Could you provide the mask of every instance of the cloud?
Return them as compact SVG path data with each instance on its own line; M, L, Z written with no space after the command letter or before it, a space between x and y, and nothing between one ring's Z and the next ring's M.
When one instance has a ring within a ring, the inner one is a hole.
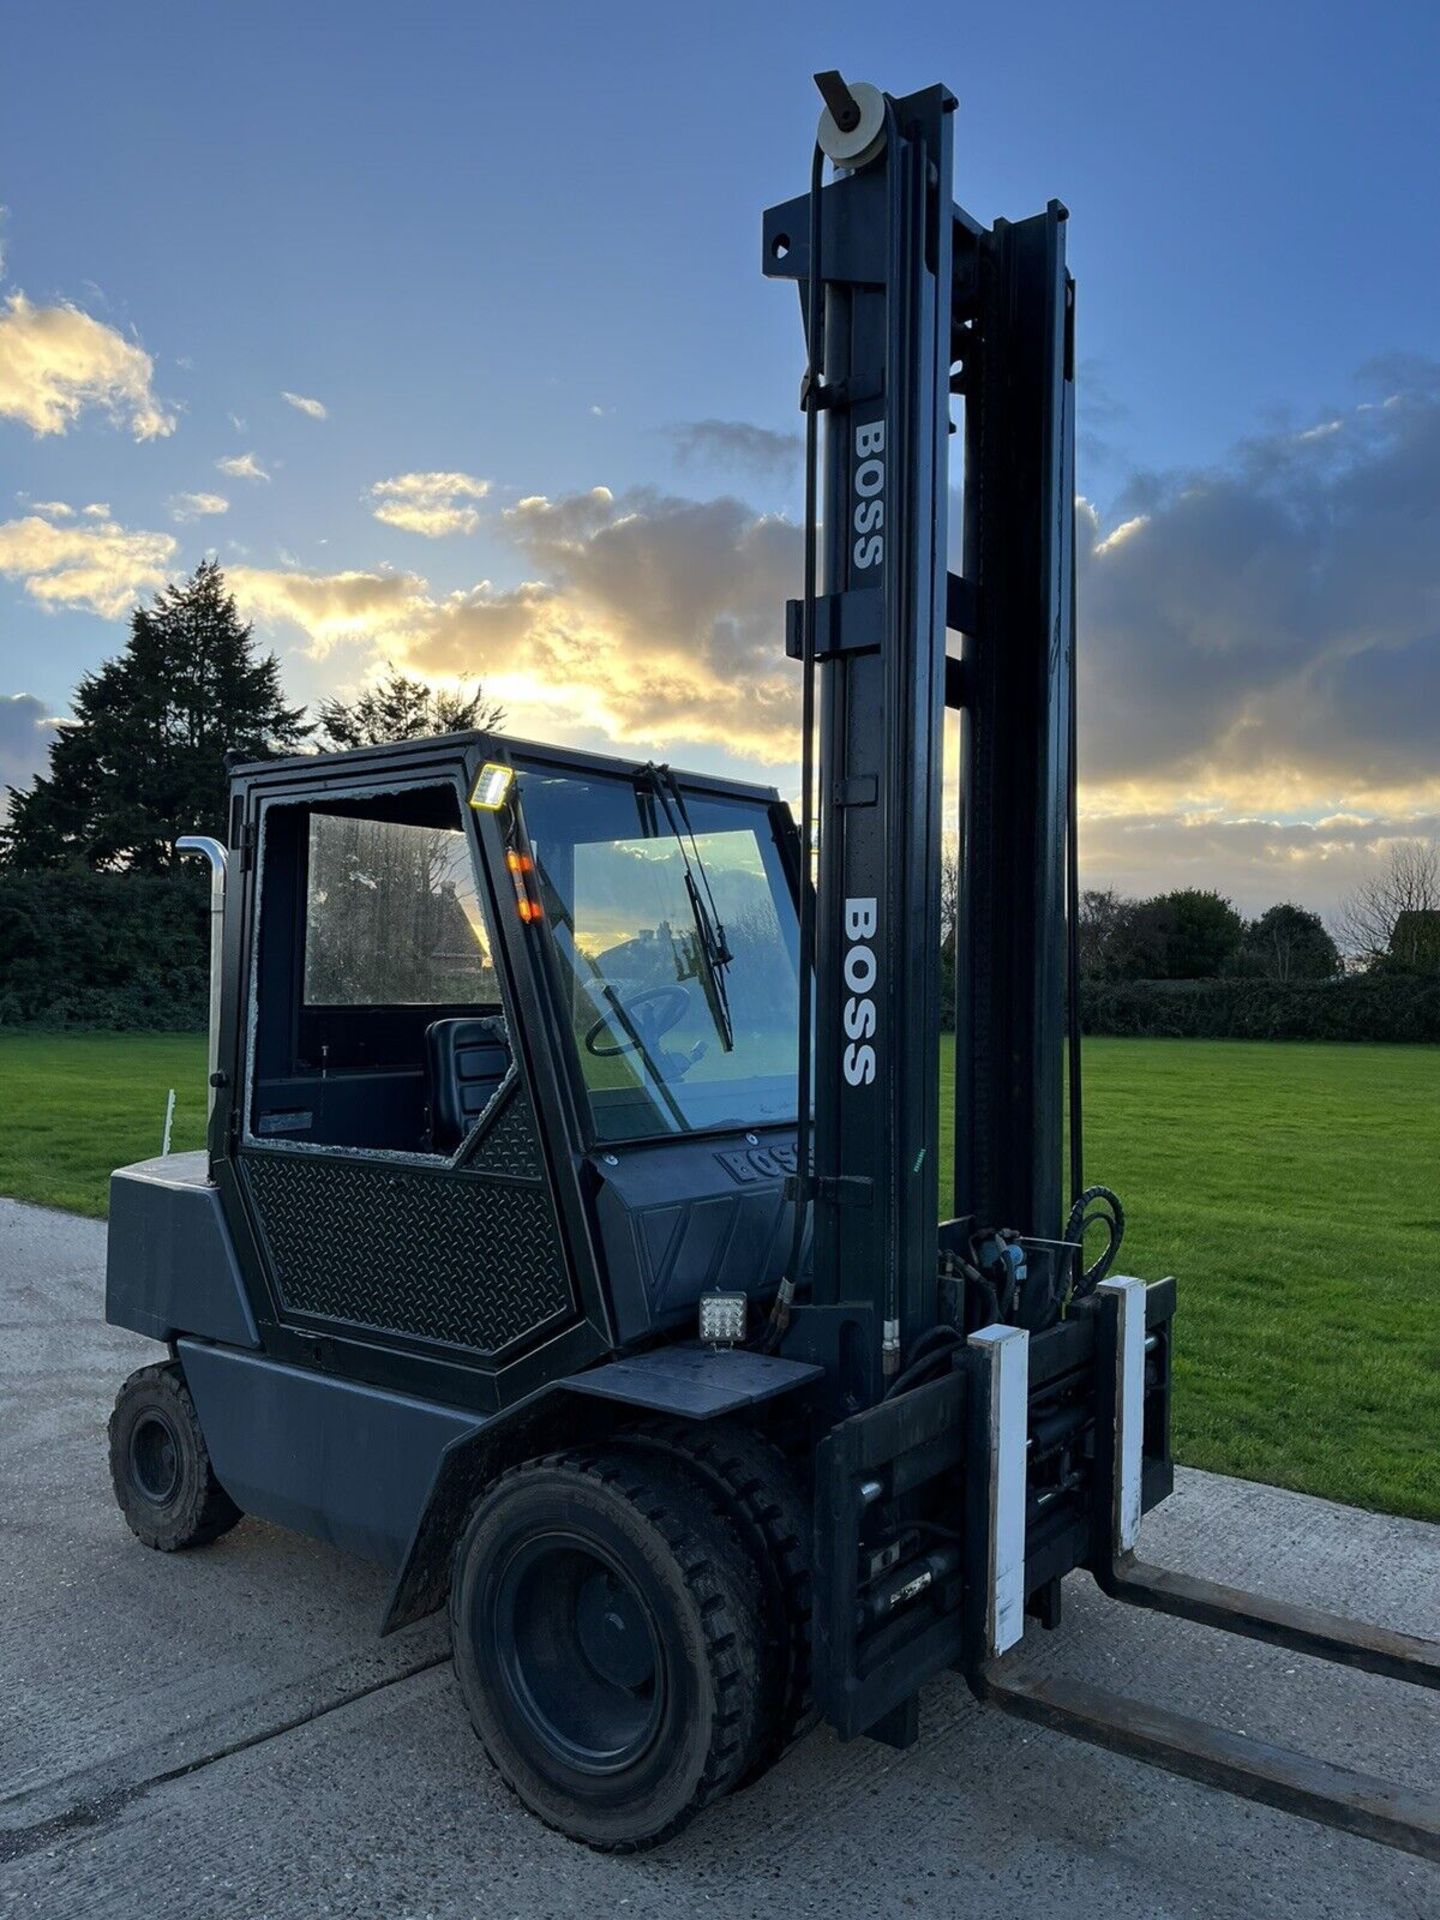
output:
M252 451L239 455L222 457L215 462L217 470L231 477L268 482L271 476Z
M170 502L171 517L178 523L187 523L200 517L219 515L228 511L230 503L224 496L210 492L189 492L175 495Z
M170 534L125 529L110 520L87 526L59 525L33 514L0 524L0 574L21 580L28 596L47 608L67 607L89 611L111 619L122 614L145 592L161 585L167 577L177 544Z
M227 569L228 582L248 616L266 623L287 623L305 632L315 653L323 655L341 641L371 641L381 653L408 645L433 617L435 606L424 581L414 575L360 570L323 574L296 569L276 570L238 566Z
M1219 812L1177 813L1134 812L1082 817L1081 863L1086 885L1111 886L1139 898L1176 887L1218 888L1251 916L1282 899L1328 914L1362 879L1373 875L1387 848L1399 840L1440 838L1440 806L1405 812L1329 815L1310 820L1288 820Z
M1147 514L1140 514L1121 522L1102 538L1096 538L1093 545L1093 555L1098 558L1112 552L1145 526L1150 518Z
M773 765L795 758L797 675L783 653L783 602L800 584L801 531L783 516L762 514L731 495L704 501L638 488L618 497L598 487L584 494L524 499L504 515L504 529L523 557L528 571L547 581L553 593L525 636L521 651L535 685L568 689L559 705L617 739L662 749L672 742L701 743Z
M98 519L107 519L110 515L110 507L108 502L92 502L84 506L81 510L85 516Z
M7 787L25 788L47 765L49 747L59 723L39 700L32 695L21 693L0 697L0 818L8 809L8 799L4 791Z
M324 404L317 399L299 395L283 389L280 397L291 407L318 421L324 421L328 416L328 411Z
M89 407L101 410L116 426L126 426L137 441L167 436L175 430L176 418L153 394L153 359L139 345L70 304L38 308L16 291L0 310L0 415L27 425L36 436L64 434Z
M75 509L67 503L58 501L34 502L31 511L49 518L60 518L73 517Z
M473 659L474 647L509 649L520 643L551 593L538 583L498 592L488 580L451 595L436 595L424 578L413 573L374 569L322 573L298 568L278 570L239 565L227 568L227 579L246 615L266 625L285 624L298 628L308 639L312 655L323 658L341 644L363 643L385 660L424 655L437 673L481 671ZM491 666L506 672L506 661L490 657Z
M479 525L479 513L471 503L484 498L490 490L490 482L464 473L435 471L405 473L376 483L368 492L374 518L384 524L432 538L473 533Z
M1247 811L1255 802L1284 816L1362 803L1366 811L1419 804L1440 790L1440 615L1440 366L1408 365L1408 387L1323 418L1317 428L1278 431L1246 441L1213 471L1138 476L1130 482L1107 531L1088 505L1080 511L1081 766L1092 800L1156 811L1201 797Z
M763 478L798 478L803 450L803 438L798 432L784 433L744 422L710 419L676 425L667 430L681 465L706 464L742 470Z
M1291 423L1247 440L1209 471L1134 474L1104 517L1086 502L1079 509L1083 857L1087 881L1141 892L1179 883L1222 887L1252 912L1281 897L1331 908L1386 841L1440 831L1440 369L1410 363L1374 371L1360 403L1316 412L1323 434ZM786 785L797 756L797 676L782 649L783 602L799 585L802 537L796 524L728 495L706 501L644 488L523 497L498 515L493 531L512 551L519 585L484 582L447 594L416 573L250 574L251 606L306 632L316 653L344 639L435 679L482 677L519 733L776 770Z
M784 518L759 514L735 498L698 501L641 489L618 496L603 487L559 497L530 496L503 513L498 527L531 577L503 589L488 581L445 595L416 574L379 572L320 574L235 568L230 577L244 608L259 620L297 625L320 654L349 639L432 677L484 678L489 693L507 703L515 729L560 739L601 738L654 750L704 746L772 765L794 758L797 681L783 650L783 603L800 577L800 530Z

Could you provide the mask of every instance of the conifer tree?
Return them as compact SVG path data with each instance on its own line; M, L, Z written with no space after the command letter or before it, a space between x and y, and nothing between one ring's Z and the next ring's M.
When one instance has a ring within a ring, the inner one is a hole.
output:
M28 791L10 790L10 819L0 831L0 863L25 871L81 865L98 870L165 871L173 862L176 837L198 831L225 839L226 752L254 759L296 749L305 741L304 709L285 705L275 655L258 655L249 624L241 621L217 561L204 561L184 584L165 586L149 607L136 607L125 651L83 678L73 698L73 713L51 745L49 769Z
M342 750L470 730L495 731L505 723L505 707L485 697L478 681L468 692L438 690L388 664L385 677L369 686L352 702L335 697L320 702L317 744L324 750Z

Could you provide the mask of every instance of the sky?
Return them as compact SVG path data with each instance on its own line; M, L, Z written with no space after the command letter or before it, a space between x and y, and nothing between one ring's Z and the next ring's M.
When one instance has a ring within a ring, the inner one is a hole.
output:
M1082 857L1086 883L1140 893L1174 885L1216 886L1249 912L1286 897L1327 912L1394 839L1440 833L1440 256L1433 237L1440 9L1402 4L906 6L371 4L77 4L7 9L0 80L0 782L30 779L79 676L122 647L128 608L214 552L297 701L356 689L388 661L441 683L481 677L517 732L797 785L796 669L782 657L782 603L800 580L799 326L793 289L760 276L761 210L804 189L818 104L809 75L825 65L899 93L942 80L958 95L956 198L985 222L1065 200L1079 297Z

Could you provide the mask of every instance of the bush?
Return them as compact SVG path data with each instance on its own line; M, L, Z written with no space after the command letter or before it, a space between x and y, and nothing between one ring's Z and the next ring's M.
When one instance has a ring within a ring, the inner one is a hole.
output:
M1328 981L1274 981L1258 979L1179 981L1085 982L1081 991L1082 1025L1088 1034L1124 1037L1207 1038L1440 1043L1440 979L1374 973Z
M1121 905L1105 949L1103 971L1117 978L1183 980L1208 979L1220 976L1240 950L1245 924L1230 902L1214 891L1183 889Z
M208 875L202 871L159 876L69 870L0 873L0 1027L22 1026L190 1031L206 1026L208 1002Z
M159 876L69 870L33 873L0 872L0 1029L22 1026L178 1031L203 1030L208 1008L208 874L198 868ZM1331 981L1280 981L1242 977L1216 980L1085 981L1081 991L1082 1023L1088 1034L1113 1036L1440 1043L1440 978L1380 970ZM942 1008L946 1027L953 1025L954 948L942 955Z

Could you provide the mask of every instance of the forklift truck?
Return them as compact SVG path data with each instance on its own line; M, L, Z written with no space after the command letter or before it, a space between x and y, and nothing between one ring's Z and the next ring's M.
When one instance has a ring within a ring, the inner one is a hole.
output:
M919 1689L949 1668L1002 1710L1432 1858L1440 1852L1437 1804L1383 1782L1017 1665L1027 1621L1058 1626L1064 1577L1085 1568L1111 1596L1430 1687L1440 1672L1435 1645L1146 1566L1134 1556L1141 1514L1169 1494L1173 1283L1109 1275L1124 1223L1115 1196L1084 1184L1075 981L1074 310L1063 206L986 228L951 199L953 96L939 86L898 99L828 72L808 191L764 215L763 272L797 284L805 336L805 581L785 620L803 696L800 824L772 789L478 733L234 767L226 842L188 840L212 862L215 936L208 1151L125 1167L112 1180L106 1317L169 1347L121 1389L109 1431L116 1496L136 1535L162 1551L204 1545L250 1513L382 1561L394 1573L382 1632L448 1606L458 1686L489 1758L524 1804L557 1829L600 1849L646 1848L764 1770L815 1721L902 1747L915 1740ZM953 1168L939 1154L941 746L947 707L961 726ZM951 437L963 455L961 571L947 560Z

